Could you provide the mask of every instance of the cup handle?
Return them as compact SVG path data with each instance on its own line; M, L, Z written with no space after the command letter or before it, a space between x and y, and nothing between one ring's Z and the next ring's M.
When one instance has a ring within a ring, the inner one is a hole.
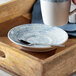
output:
M70 16L76 12L76 9L73 10L73 11L69 13L69 17Z

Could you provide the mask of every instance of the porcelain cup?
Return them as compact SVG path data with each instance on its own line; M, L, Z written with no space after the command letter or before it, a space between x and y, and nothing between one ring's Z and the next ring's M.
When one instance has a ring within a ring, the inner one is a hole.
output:
M71 0L40 0L41 7L42 15L43 20L44 24L52 26L59 26L66 25L67 24L69 19L69 15L71 15L76 12L76 9L71 12L70 13Z

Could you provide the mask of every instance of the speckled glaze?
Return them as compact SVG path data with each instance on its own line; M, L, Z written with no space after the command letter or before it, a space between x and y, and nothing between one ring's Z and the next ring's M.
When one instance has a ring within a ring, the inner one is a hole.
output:
M48 26L43 24L27 24L25 25L26 24L22 25L12 28L8 33L8 38L13 42L16 44L20 45L21 46L26 47L26 48L31 50L32 48L32 51L38 50L39 51L40 50L41 52L43 48L45 51L48 51L52 48L51 46L39 45L34 45L30 46L22 44L18 39L21 39L27 41L31 43L38 43L49 44L53 44L54 45L55 44L56 45L64 43L68 38L68 37L67 33L63 30L57 27ZM48 48L49 50L47 50Z

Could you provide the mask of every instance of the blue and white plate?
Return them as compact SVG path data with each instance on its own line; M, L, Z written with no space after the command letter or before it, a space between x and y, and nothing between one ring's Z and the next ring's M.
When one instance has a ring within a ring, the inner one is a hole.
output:
M23 47L29 51L40 52L50 51L52 48L55 48L50 46L45 45L47 46L43 45L33 45L31 46L23 44L18 40L21 39L27 41L31 43L37 43L41 44L39 43L46 44L51 44L55 45L53 44L57 45L62 44L67 41L68 37L68 34L63 30L57 27L54 27L42 24L23 24L25 25L21 25L13 28L8 32L8 38L14 43Z

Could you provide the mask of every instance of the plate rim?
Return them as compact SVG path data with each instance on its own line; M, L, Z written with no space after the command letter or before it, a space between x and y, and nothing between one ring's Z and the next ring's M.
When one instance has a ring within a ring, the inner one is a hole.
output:
M24 24L16 26L9 30L8 35L8 39L12 42L22 47L29 48L36 48L34 49L38 48L42 49L47 48L53 48L51 46L41 47L37 47L31 46L31 47L27 45L25 45L18 43L11 39L9 35L11 31L15 28L25 25L25 26L32 25L44 25L46 24L41 24L33 23L31 24ZM61 29L64 33L65 31L66 36L67 36L66 40L61 44L63 44L67 41L69 37L67 32L62 29L58 27L55 28ZM47 26L48 26L48 25L47 24ZM52 27L52 26L51 25L51 27Z

